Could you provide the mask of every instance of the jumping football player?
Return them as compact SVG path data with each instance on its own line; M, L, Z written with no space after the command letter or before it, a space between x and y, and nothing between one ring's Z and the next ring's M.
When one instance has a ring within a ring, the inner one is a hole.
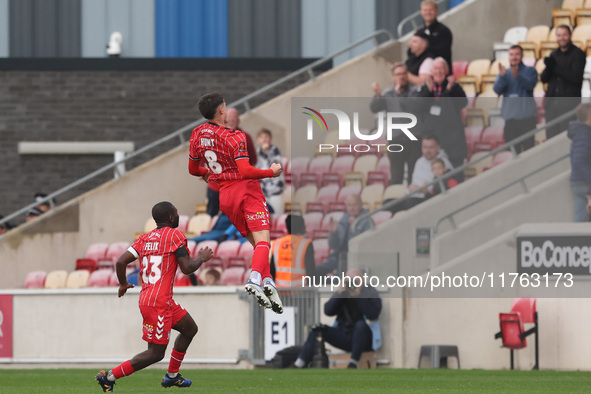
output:
M136 260L140 259L141 267L142 288L139 299L139 306L143 319L143 338L148 344L148 349L129 360L107 372L101 371L97 374L96 379L104 392L113 392L115 380L131 374L163 359L170 337L171 329L178 331L167 372L160 383L164 387L190 387L191 381L183 378L178 372L188 347L198 330L196 323L188 312L173 300L173 285L178 266L185 275L195 271L213 256L213 251L208 247L200 249L195 259L190 259L185 235L176 229L179 223L179 213L171 202L161 202L152 207L152 216L158 227L149 233L141 236L119 258L116 264L116 270L119 283L118 297L122 297L133 285L128 283L126 277L126 266Z
M199 112L210 121L193 129L190 145L189 171L192 175L202 177L206 180L217 180L220 186L220 210L225 213L240 232L254 247L251 275L244 290L255 297L260 305L277 313L283 313L283 306L270 273L269 259L270 247L270 217L265 198L261 190L258 179L279 176L283 170L280 164L272 164L270 169L265 170L252 167L249 163L245 134L239 130L226 128L226 102L220 93L211 93L200 98L198 104ZM200 165L204 160L206 167Z

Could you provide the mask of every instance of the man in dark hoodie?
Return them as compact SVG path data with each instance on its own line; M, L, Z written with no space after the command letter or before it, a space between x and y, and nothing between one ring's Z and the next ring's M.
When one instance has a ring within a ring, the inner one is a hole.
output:
M572 140L570 152L571 168L570 182L575 204L574 213L574 218L575 222L584 222L586 219L587 191L591 185L591 103L585 103L577 105L576 112L577 120L570 123L568 129L568 137Z

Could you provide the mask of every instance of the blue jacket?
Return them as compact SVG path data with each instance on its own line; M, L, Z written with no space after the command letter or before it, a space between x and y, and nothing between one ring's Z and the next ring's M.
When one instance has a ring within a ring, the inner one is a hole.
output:
M508 67L504 76L499 74L493 88L496 94L504 96L501 109L501 116L506 120L514 120L530 118L537 115L537 109L535 101L533 98L533 91L538 81L538 75L536 69L525 65L521 63L518 69L518 76L514 78Z
M581 182L591 185L591 126L579 121L573 121L569 124L567 136L572 140L570 152L571 167L572 167L570 179L571 182Z

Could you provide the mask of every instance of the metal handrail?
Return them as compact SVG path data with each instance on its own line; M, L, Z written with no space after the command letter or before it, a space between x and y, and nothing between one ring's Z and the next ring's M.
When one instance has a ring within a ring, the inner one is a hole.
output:
M433 234L437 234L438 228L441 223L447 219L449 220L451 225L454 230L457 229L453 216L479 203L500 192L509 188L510 187L523 182L524 180L553 165L562 161L571 155L567 153L552 161L540 167L505 185L500 187L485 195L463 206L440 218L433 229Z
M404 25L405 25L410 22L411 23L414 30L417 30L420 26L416 21L417 17L420 16L420 9L409 15L400 21L397 28L397 33L399 38L403 36ZM438 6L442 3L449 0L436 0L436 2Z
M119 165L144 153L166 142L175 138L179 138L181 145L186 142L183 134L193 129L206 121L205 117L200 119L176 130L170 134L159 139L127 155L122 159L109 164L48 195L44 198L34 202L8 215L0 220L0 224L7 222L21 215L25 214L31 209L42 203L48 203L53 206L55 198L102 174L115 168ZM228 107L236 107L243 104L247 114L251 109L248 101L274 88L285 82L307 73L312 81L315 77L313 70L317 67L332 60L336 57L351 50L369 41L374 41L374 49L380 45L376 37L382 35L386 35L390 40L394 40L392 33L384 29L380 29L367 36L356 41L341 49L311 63L306 66L287 75L251 93L228 105Z
M575 114L575 110L571 110L547 123L542 125L503 145L476 159L462 165L448 172L445 177L438 178L426 185L415 191L410 193L403 197L393 200L370 212L359 216L352 225L354 229L360 222L378 212L388 210L401 204L413 197L414 195L421 194L422 190L439 184L443 193L447 192L444 181L461 173L467 168L494 155L498 152L509 149L513 154L515 158L519 156L514 146L534 136L537 132L560 123L569 119ZM523 180L521 181L524 186Z

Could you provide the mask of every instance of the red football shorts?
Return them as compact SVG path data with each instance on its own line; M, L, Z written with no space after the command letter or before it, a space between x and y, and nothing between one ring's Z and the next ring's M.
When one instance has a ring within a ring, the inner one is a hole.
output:
M220 190L220 210L227 215L230 220L241 234L244 236L251 232L266 230L270 230L270 217L265 198L261 190L260 185L258 180L250 179L236 182Z
M165 308L159 308L141 305L139 306L143 319L143 334L142 339L149 343L160 344L167 345L170 339L171 329L188 313L185 309L174 301L172 301L172 306Z

